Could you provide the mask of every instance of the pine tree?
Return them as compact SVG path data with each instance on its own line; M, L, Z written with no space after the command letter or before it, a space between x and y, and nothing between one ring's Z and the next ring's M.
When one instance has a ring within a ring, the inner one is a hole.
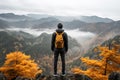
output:
M31 57L27 55L26 55L23 53L19 51L15 51L17 52L12 52L8 54L7 54L5 63L4 64L1 68L0 66L0 71L6 76L8 80L10 80L16 77L20 76L28 78L34 78L37 73L42 73L42 69L41 71L38 66L33 59L32 61L31 58Z
M108 80L108 75L112 72L117 71L115 72L120 72L120 45L115 45L111 48L113 49L109 49L109 47L98 47L98 49L100 53L99 55L100 59L96 60L92 59L87 58L89 57L83 58L81 58L82 62L85 63L88 68L86 71L85 69L85 71L79 68L73 68L72 71L76 74L84 74L88 76L94 80Z

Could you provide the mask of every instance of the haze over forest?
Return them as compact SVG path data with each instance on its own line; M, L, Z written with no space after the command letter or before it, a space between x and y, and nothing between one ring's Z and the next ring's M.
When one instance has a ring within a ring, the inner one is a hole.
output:
M94 54L94 50L98 45L107 46L113 42L120 44L120 15L119 17L120 11L120 0L91 0L93 1L85 0L59 0L61 1L53 0L41 0L37 1L33 0L1 0L0 5L0 66L4 65L6 55L11 52L18 51L24 52L26 55L30 55L44 72L44 74L48 75L52 73L53 69L53 53L51 50L51 37L53 32L57 29L57 25L58 23L62 23L65 31L68 35L69 45L69 49L67 54L66 55L66 64L67 72L70 73L70 69L74 67L79 66L83 68L85 67L86 68L79 60L80 57L84 57L86 56L93 59L96 58L98 59L98 54ZM61 68L62 67L58 67L59 73ZM61 65L60 60L59 58L59 65Z

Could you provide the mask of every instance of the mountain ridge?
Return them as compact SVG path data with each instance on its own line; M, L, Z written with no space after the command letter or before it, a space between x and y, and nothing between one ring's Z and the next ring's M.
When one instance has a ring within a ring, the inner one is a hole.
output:
M0 15L0 19L2 19L10 22L19 21L30 20L34 19L30 17L25 15L19 15L12 13L1 13Z
M5 19L5 20L10 19L9 21L13 19L14 21L14 19L17 20L27 20L40 19L44 18L53 17L61 21L68 22L75 20L78 20L88 23L104 22L107 23L115 21L109 18L104 18L96 16L56 16L44 14L31 14L23 15L19 15L12 13L1 13L0 16L0 18Z
M90 23L102 22L109 23L115 21L109 18L104 18L96 16L82 16L81 15L80 20L85 22Z

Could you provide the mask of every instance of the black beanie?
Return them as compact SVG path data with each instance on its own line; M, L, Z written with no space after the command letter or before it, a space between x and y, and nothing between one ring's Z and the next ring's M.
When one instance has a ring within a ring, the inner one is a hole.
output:
M57 27L60 29L64 28L63 27L62 23L58 23Z

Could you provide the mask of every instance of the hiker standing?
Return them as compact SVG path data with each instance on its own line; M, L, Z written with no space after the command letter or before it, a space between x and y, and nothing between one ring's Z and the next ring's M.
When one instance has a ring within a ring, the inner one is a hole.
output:
M68 50L68 38L67 33L65 33L63 29L63 26L60 22L57 26L57 27L56 31L52 34L51 49L54 53L54 76L57 76L57 65L59 54L61 56L62 66L62 76L65 76L65 54Z

